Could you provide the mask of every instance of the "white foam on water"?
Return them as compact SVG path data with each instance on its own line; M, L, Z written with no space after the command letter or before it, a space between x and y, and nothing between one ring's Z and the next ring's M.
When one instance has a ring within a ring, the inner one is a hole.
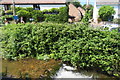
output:
M70 66L66 66L64 63L63 65L56 74L56 75L52 77L54 78L93 78L91 76L87 76L78 72L75 72L76 68Z

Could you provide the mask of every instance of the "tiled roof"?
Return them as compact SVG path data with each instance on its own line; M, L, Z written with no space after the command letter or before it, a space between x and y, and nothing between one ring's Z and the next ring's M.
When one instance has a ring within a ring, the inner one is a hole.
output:
M120 4L120 0L96 0L97 5L107 5L116 4Z
M120 0L96 0L96 2L120 2Z
M120 4L119 2L98 2L95 4L100 5L107 5L116 4Z
M15 4L65 4L66 2L66 0L15 0L13 1L15 1ZM3 0L1 2L0 0L0 4L12 4L12 2L13 0Z

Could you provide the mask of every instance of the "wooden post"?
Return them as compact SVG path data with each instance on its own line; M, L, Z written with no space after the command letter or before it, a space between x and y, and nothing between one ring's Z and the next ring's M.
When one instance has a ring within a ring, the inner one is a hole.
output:
M15 16L15 0L13 0L13 16Z
M13 16L17 15L15 13L15 0L11 0L13 1ZM14 19L15 24L17 24L17 20Z

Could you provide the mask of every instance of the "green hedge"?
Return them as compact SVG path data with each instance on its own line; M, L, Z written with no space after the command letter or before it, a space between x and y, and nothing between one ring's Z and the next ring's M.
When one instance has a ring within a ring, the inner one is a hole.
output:
M24 17L29 18L33 18L35 22L43 21L50 22L67 22L68 20L68 7L53 8L52 9L40 11L41 10L32 10L34 9L30 7L26 8L17 7L16 9L17 15L21 17L21 16ZM50 13L59 13L57 14L46 14L47 12Z
M61 59L61 60L69 62L75 66L82 68L87 68L92 69L92 68L100 70L108 74L120 77L120 33L116 32L93 30L94 29L89 29L87 25L77 24L65 24L49 23L29 24L30 23L26 24L8 25L1 28L2 32L0 39L1 39L2 47L2 52L3 58L9 59L13 59L15 60L28 57L35 57L38 59L51 59L49 58L57 59Z
M49 10L45 10L42 12L60 12L57 14L44 14L45 18L45 21L49 22L47 21L56 22L68 22L68 7L60 7L59 9L55 9L55 8Z
M44 20L44 16L42 12L43 11L38 10L34 10L30 13L32 14L32 18L33 18L35 22L43 21Z

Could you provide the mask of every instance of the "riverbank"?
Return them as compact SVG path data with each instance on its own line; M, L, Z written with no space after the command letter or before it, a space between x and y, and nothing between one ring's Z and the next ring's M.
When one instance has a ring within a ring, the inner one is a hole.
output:
M43 61L45 60L30 59L31 58L27 59L15 61L2 60L2 67L3 79L4 77L15 78L27 78L25 77L36 78L47 77L53 74L54 74L55 71L59 69L61 62L60 60L56 60L58 61L51 59L52 60Z
M14 79L19 78L21 79L28 78L36 79L41 78L45 78L50 79L54 78L55 80L59 78L70 78L75 79L73 78L86 79L96 80L101 79L99 80L106 79L110 79L117 80L116 78L103 74L97 72L93 70L88 70L90 71L74 68L76 67L71 66L68 64L66 64L59 60L53 60L55 59L47 60L39 60L30 58L28 59L18 60L16 61L2 60L2 72L3 78L7 78L5 77L12 79L10 78Z

